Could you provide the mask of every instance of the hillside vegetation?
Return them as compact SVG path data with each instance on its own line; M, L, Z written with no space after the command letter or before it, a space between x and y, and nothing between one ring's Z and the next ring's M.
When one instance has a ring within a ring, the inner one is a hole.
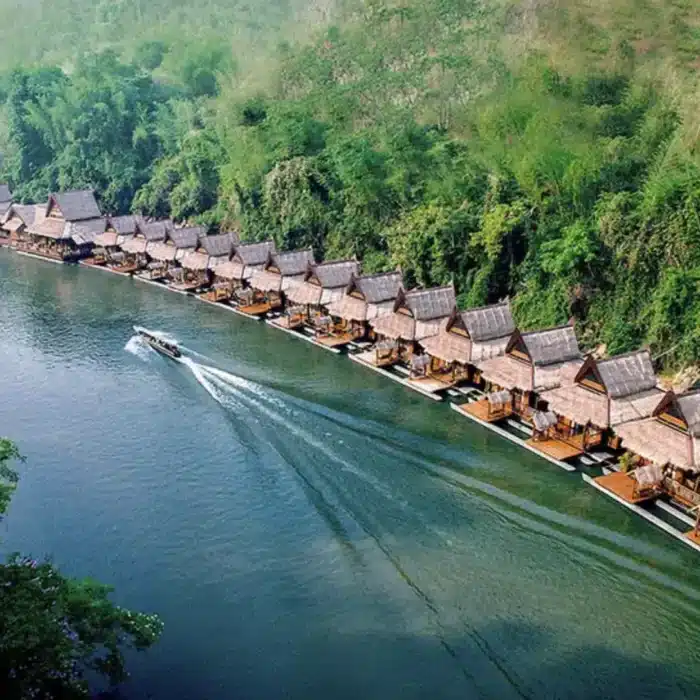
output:
M16 23L0 58L7 69L3 79L5 175L22 199L39 201L51 190L94 185L106 209L198 220L217 226L238 226L249 239L274 237L280 247L313 245L319 257L359 256L368 272L400 265L410 284L454 283L463 304L477 305L511 295L519 323L524 329L562 323L574 316L585 346L604 343L611 354L648 344L670 369L696 362L700 352L700 190L697 70L700 66L700 8L689 0L615 0L583 3L572 0L409 0L399 3L372 1L296 6L290 2L268 6L123 1L95 6L62 0L26 8L33 23L42 11L52 30L44 37L6 9Z

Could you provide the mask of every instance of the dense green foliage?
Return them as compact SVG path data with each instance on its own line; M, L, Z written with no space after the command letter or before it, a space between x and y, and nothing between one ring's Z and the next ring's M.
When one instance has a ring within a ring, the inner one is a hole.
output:
M414 0L406 4L369 0L321 7L326 20L300 42L280 42L287 19L303 6L265 6L260 17L275 17L256 26L242 16L243 7L208 4L185 41L171 31L192 12L175 1L147 9L168 18L158 36L135 33L128 42L108 41L105 27L117 27L142 6L135 2L119 4L121 14L98 23L85 19L88 44L112 49L78 57L47 46L40 69L18 69L6 76L5 174L22 198L39 200L51 189L92 185L108 211L129 210L241 228L244 236L257 239L273 236L281 247L313 246L320 257L359 256L368 272L400 265L410 284L454 283L463 304L476 305L511 295L519 323L525 328L559 324L576 317L586 347L604 343L611 354L647 344L672 368L695 362L700 350L700 172L696 155L695 58L700 51L697 11L691 3L663 0L648 5L621 0L596 8L565 2L534 4L492 0ZM70 72L49 65L47 55L75 62ZM246 40L225 41L226 30L244 32Z
M85 675L89 671L102 675L115 685L126 677L123 653L124 648L147 649L158 639L163 626L156 616L130 612L109 601L110 588L91 580L76 580L63 576L51 562L39 562L30 558L13 555L0 566L0 684L3 690L2 697L8 700L24 700L28 698L63 698L70 700L91 697ZM19 457L16 447L6 439L0 439L0 517L4 514L17 481L17 473L11 468L10 461Z

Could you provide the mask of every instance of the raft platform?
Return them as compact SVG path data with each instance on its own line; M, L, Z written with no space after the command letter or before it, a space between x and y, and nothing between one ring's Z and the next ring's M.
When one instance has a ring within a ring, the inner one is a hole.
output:
M576 471L576 467L553 457L532 447L527 441L508 431L496 424L496 422L489 422L478 417L473 413L468 411L467 408L475 404L461 404L451 403L451 408L461 415L466 416L474 422L525 449L565 471L570 472ZM505 416L501 416L498 420L504 420Z
M15 252L19 255L49 262L62 265L67 263L64 260L35 253L24 251L13 247L14 252Z
M403 378L392 373L383 368L378 366L366 359L367 355L373 355L373 350L365 353L349 354L351 360L371 370L407 387L420 394L435 401L443 401L443 397L413 383L408 378Z
M619 504L653 524L663 531L694 550L700 553L700 541L695 537L691 537L692 533L683 533L661 519L648 510L636 504L626 500L612 491L602 486L599 482L602 477L595 479L582 472L582 479L603 494L614 500Z
M275 322L275 319L265 319L266 324L276 329L286 333L296 338L301 339L334 354L338 355L341 354L341 350L336 347L328 346L318 342L314 337L308 336L301 332L295 329L286 328L283 326Z

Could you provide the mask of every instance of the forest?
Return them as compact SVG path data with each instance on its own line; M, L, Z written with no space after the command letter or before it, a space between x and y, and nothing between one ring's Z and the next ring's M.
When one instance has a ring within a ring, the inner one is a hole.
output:
M3 176L21 201L43 202L50 191L93 186L106 212L145 214L237 228L247 240L274 238L281 249L312 245L319 259L358 256L367 272L401 267L410 285L454 284L464 307L511 297L518 324L527 330L576 320L583 346L618 353L646 345L669 372L697 363L700 352L700 175L697 146L700 133L697 80L700 63L700 8L689 0L616 0L589 6L569 0L526 2L510 0L373 0L320 3L276 2L253 7L214 0L201 4L135 0L96 3L35 0L25 8L0 2L9 37L0 51L0 147Z

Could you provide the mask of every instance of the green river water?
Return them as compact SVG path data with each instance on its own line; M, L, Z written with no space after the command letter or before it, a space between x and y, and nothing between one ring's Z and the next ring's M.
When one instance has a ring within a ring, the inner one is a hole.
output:
M84 268L54 265L0 251L0 434L13 438L27 457L19 490L0 534L3 549L51 556L65 571L114 584L119 603L161 614L166 626L158 647L129 659L133 677L122 689L124 698L166 700L365 698L492 698L497 699L700 698L700 577L698 556L584 484L579 475L566 473L475 425L459 415L353 363L248 319L135 281ZM169 333L190 350L190 363L178 365L131 341L133 324Z

